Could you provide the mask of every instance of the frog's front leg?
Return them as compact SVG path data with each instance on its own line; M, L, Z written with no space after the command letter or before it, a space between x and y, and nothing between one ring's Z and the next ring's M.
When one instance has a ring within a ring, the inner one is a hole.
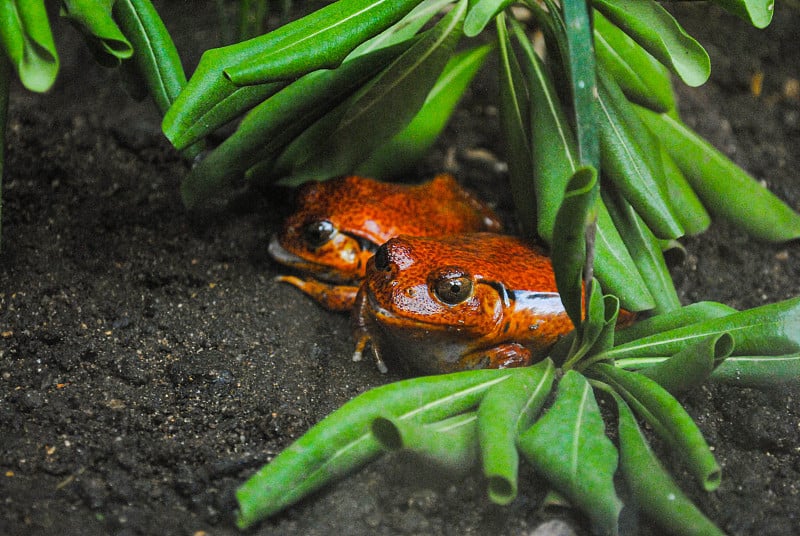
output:
M458 360L457 370L488 369L500 369L526 366L530 364L532 360L532 355L529 349L518 343L509 342L490 348L472 351L467 353Z
M304 279L294 276L277 276L275 280L288 283L296 287L312 298L324 307L330 310L338 312L345 312L349 311L353 308L358 290L359 286L341 285L337 285L326 283L312 279Z

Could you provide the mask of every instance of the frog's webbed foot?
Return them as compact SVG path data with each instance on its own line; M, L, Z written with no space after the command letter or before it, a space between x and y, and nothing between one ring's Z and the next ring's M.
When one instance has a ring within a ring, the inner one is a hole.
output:
M303 279L295 276L287 275L276 276L275 280L293 285L312 298L324 307L332 311L339 312L345 312L350 311L353 307L358 289L356 286L327 284L313 279Z
M369 345L375 359L377 368L381 373L385 374L388 372L388 368L382 358L379 349L377 345L368 334L364 332L359 334L357 337L356 346L352 359L355 362L362 361L363 353L367 346Z
M498 346L486 349L472 351L464 355L458 362L460 370L483 369L500 369L526 366L530 364L532 360L532 355L529 349L518 343L504 343Z

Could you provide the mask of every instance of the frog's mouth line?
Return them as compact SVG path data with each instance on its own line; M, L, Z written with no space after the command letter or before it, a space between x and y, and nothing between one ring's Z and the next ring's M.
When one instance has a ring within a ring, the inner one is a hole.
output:
M447 331L447 326L440 324L430 322L426 322L418 319L399 314L387 309L379 304L372 290L367 286L365 286L366 293L370 311L372 312L374 316L394 320L401 319L407 322L408 327L419 329L424 329L430 331L438 331L442 332ZM469 326L463 326L466 328Z
M295 270L302 272L307 276L313 276L314 279L330 283L339 284L357 284L358 281L344 275L329 266L306 259L302 258L287 250L281 246L277 235L273 235L270 240L268 247L268 253L272 259L281 264Z

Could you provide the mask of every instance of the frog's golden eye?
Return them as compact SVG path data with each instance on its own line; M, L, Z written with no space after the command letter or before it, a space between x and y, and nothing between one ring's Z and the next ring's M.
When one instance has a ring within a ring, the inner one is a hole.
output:
M320 247L329 241L335 231L335 227L330 221L324 220L320 220L309 223L302 229L302 236L308 247L315 249Z
M472 280L467 276L460 274L449 274L435 281L433 287L433 292L436 297L444 303L450 305L455 305L463 302L472 296L473 286Z

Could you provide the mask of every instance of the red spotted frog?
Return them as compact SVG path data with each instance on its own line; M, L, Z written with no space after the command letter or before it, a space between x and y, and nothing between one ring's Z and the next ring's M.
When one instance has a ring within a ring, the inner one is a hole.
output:
M269 253L276 261L303 272L303 276L279 276L279 280L294 285L329 309L337 311L351 310L368 261L381 244L398 235L435 236L482 231L499 232L503 227L490 208L459 186L452 176L442 173L427 183L412 185L380 182L369 178L350 176L323 182L308 182L298 191L298 209L287 220L279 233L270 240Z
M357 297L353 318L356 349L354 360L359 360L366 347L370 345L380 369L385 372L384 358L403 364L418 372L431 374L481 368L503 368L527 365L539 358L563 335L572 330L573 326L561 303L550 260L543 252L515 237L489 233L474 233L435 238L402 236L391 239L379 248L367 265L366 277Z

